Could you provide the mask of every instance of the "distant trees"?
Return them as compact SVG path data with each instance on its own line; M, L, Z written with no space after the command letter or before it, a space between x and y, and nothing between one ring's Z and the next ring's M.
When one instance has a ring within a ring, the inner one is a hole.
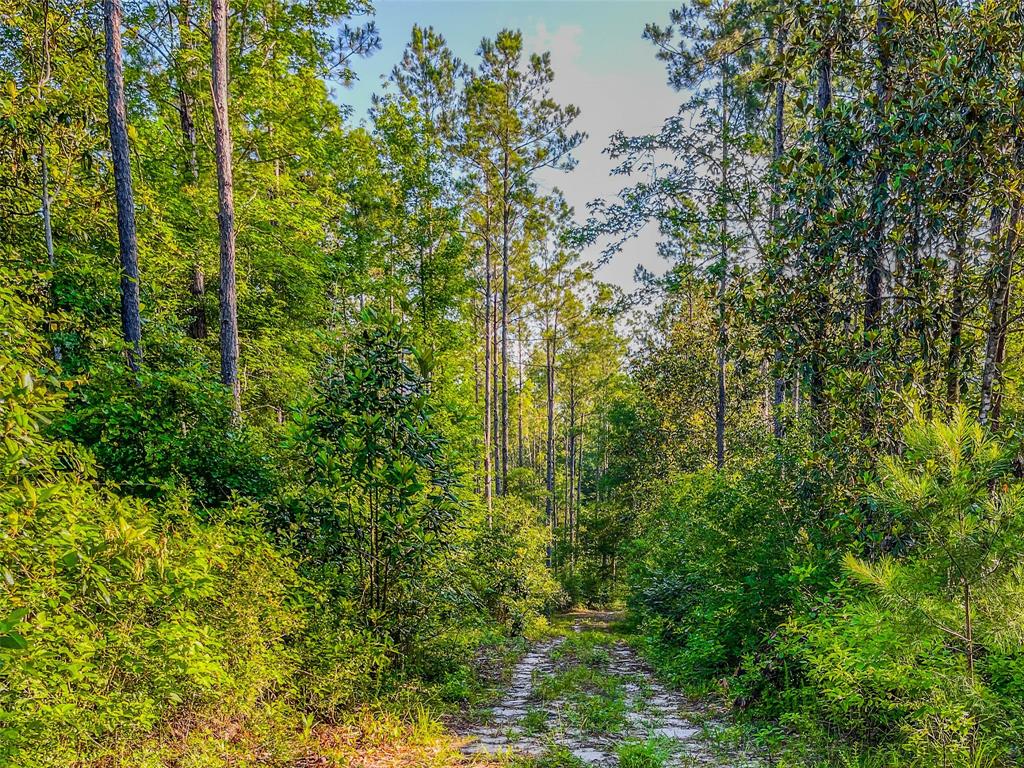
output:
M664 237L662 247L678 264L676 276L703 270L718 297L718 361L715 462L720 463L729 430L738 428L724 404L736 397L733 380L747 354L725 330L742 315L753 325L768 381L758 377L768 395L776 436L797 419L814 421L822 436L834 430L882 448L908 389L935 410L966 401L984 423L1000 424L1000 391L1014 315L1012 267L1019 251L1020 221L1016 179L1019 175L1018 74L1011 52L1021 33L1021 18L1005 4L971 7L949 1L928 9L897 9L887 0L869 5L774 4L753 10L734 3L700 0L673 14L669 27L648 26L673 83L696 93L653 137L615 137L611 152L621 160L620 172L642 179L615 200L598 205L586 232L612 234L611 249L649 220L657 220Z

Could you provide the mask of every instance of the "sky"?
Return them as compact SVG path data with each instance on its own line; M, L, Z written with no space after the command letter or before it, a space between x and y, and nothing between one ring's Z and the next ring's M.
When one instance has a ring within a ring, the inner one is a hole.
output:
M613 198L628 180L608 174L613 164L602 152L614 131L639 134L655 131L666 117L674 113L682 98L667 85L664 65L655 58L655 48L641 37L646 22L667 23L670 10L679 3L652 0L376 0L374 17L382 39L382 48L370 57L353 63L359 81L351 87L337 90L337 99L353 108L355 119L364 119L371 97L400 58L414 24L433 27L446 38L455 55L472 64L481 39L507 27L521 29L528 52L550 51L555 77L551 93L558 102L575 104L582 111L575 127L589 135L575 154L580 163L569 174L545 169L537 178L541 190L560 188L580 220L585 217L587 203L596 198ZM656 234L651 226L597 272L599 279L631 289L635 267L640 264L658 274L667 266L655 253ZM583 255L596 262L600 249L595 247Z

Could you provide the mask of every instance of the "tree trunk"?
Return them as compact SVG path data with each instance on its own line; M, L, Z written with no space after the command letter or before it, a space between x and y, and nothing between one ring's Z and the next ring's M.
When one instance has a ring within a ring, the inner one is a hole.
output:
M964 311L964 274L965 240L968 233L965 222L966 210L958 217L952 260L952 271L951 278L952 290L950 316L949 345L946 366L946 400L949 405L955 405L960 402L961 386L962 344L962 331Z
M499 334L499 300L496 292L492 301L490 322L492 326L491 330L492 382L492 441L493 461L496 495L504 496L501 447L501 412L500 387ZM496 279L496 274L492 279Z
M723 270L719 282L719 321L717 359L717 391L715 424L716 422L716 469L723 469L725 462L725 432L727 401L726 378L727 356L727 342L728 330L725 309L726 274L723 263Z
M228 109L228 49L227 32L228 0L211 0L212 63L212 90L218 187L220 243L220 331L221 381L231 389L236 415L240 414L239 347L237 315L237 290L235 268L235 235L231 136Z
M484 413L484 449L485 492L488 526L492 526L493 502L492 490L493 482L493 469L491 460L492 424L491 416L493 404L491 394L492 359L491 350L491 250L489 233L490 229L490 210L487 206L485 213L484 263L485 269L484 308Z
M501 428L500 432L501 456L502 492L507 494L508 453L509 435L508 380L508 313L509 291L509 246L510 208L508 176L509 172L509 159L507 150L504 155L502 217L502 294L501 317Z
M1002 231L1002 212L998 207L993 210L992 223L993 244L996 250L995 260L991 267L992 279L989 302L989 322L986 337L985 357L982 378L981 405L979 411L979 421L994 431L998 429L1001 409L1001 381L1003 365L1005 360L1005 345L1008 332L1012 276L1016 256L1018 228L1020 224L1021 206L1019 199L1013 202L1006 232Z
M582 410L579 417L579 424L577 444L575 448L575 452L577 461L577 467L575 475L576 479L576 495L573 537L574 564L578 544L580 513L582 509L582 481L584 461L584 430L585 414Z
M771 223L777 227L781 216L781 174L778 167L784 152L784 125L786 81L781 75L775 87L773 146L773 163L775 167L772 183ZM782 349L776 349L775 354L776 373L773 384L773 433L776 439L781 439L785 433L782 418L782 408L785 396L785 381L780 370L783 362ZM781 61L785 52L786 30L780 9L779 25L776 36L776 57ZM785 268L783 263L780 268L780 272Z
M557 526L557 512L555 502L555 449L554 426L555 386L555 335L557 326L553 326L550 337L545 340L546 362L547 406L546 468L546 518L552 534Z
M194 100L189 89L189 85L195 74L190 63L182 66L177 85L177 107L181 132L184 141L183 150L188 179L195 185L199 179L197 148L197 137L194 118ZM179 47L186 52L188 61L191 62L195 47L192 40L191 7L191 0L180 0L178 15Z
M877 72L875 85L876 109L874 140L877 166L871 192L871 228L865 255L865 285L864 334L865 354L871 396L865 402L861 420L863 434L874 434L880 399L879 367L875 359L882 307L882 291L884 264L884 246L888 207L888 161L883 133L889 105L891 49L888 38L891 22L887 0L877 0L876 41Z
M810 401L814 416L819 422L819 426L824 425L824 395L829 304L827 284L830 275L827 265L828 247L819 243L816 249L815 277L818 282L815 301L816 307L814 313L817 325L812 347L810 379ZM827 177L832 167L827 121L832 105L832 51L827 45L823 45L818 63L818 84L816 104L819 118L818 135L818 156L825 171L819 205L818 220L823 219L831 207L832 199L831 181ZM825 236L819 232L818 238Z
M49 174L45 139L41 139L40 144L41 190L41 205L44 235L44 241L47 258L48 267L51 273L50 300L51 305L56 309L56 300L52 284L56 269L55 251L53 241L51 203L49 188ZM60 363L62 359L62 348L55 340L52 347L54 361Z
M569 395L569 422L566 439L566 455L565 459L566 481L566 537L569 547L570 566L575 564L573 535L577 510L575 505L576 427L576 392L574 379L570 378Z
M124 340L129 344L128 364L132 371L138 371L141 361L141 322L139 300L139 272L136 225L130 166L130 154L128 142L122 60L121 28L122 10L120 0L104 0L104 22L106 42L106 80L108 100L108 121L114 174L121 273L120 287L121 295L121 321Z
M524 373L523 350L522 346L524 331L522 316L520 312L517 343L518 345L518 383L517 406L517 466L522 467L524 463L523 402L524 388L523 377Z
M717 373L716 424L716 468L723 469L725 461L725 432L727 403L726 396L726 374L728 334L726 292L728 276L728 224L727 201L728 175L727 167L728 159L728 139L727 86L726 74L723 68L722 76L721 149L721 202L719 275L718 298L719 324L717 346Z
M198 185L199 177L197 146L197 137L194 118L194 100L188 87L195 77L191 64L183 64L178 75L177 94L177 108L183 143L185 177L189 185ZM187 335L194 339L205 339L208 333L205 312L205 278L201 264L195 262L192 266L189 277L189 293L192 301L188 311ZM192 40L191 7L189 0L183 0L178 7L178 22L179 48L189 54L195 52Z
M187 328L187 335L194 339L205 339L208 333L207 328L204 298L205 292L205 278L201 265L194 264L190 273L189 291L192 301L189 313L190 319Z
M56 271L56 261L53 241L51 199L49 188L49 169L45 134L41 126L39 142L39 153L41 180L40 197L44 239L48 267L51 274L49 292L50 306L56 311L56 300L53 283ZM39 80L37 86L37 96L42 101L44 88L51 76L51 62L49 32L49 0L42 0L42 45L43 61ZM60 363L62 358L62 350L59 343L53 342L53 357L55 362Z

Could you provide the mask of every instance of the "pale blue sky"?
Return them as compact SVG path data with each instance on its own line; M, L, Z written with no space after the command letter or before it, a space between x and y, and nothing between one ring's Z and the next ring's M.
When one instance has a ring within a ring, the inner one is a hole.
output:
M560 102L576 104L582 111L577 126L590 136L577 153L580 163L570 174L546 172L538 179L542 188L559 187L582 218L587 202L596 197L612 197L626 180L608 175L612 163L601 152L614 130L643 134L657 129L665 117L675 112L682 99L667 86L663 64L655 59L654 47L640 37L646 22L665 24L675 3L661 0L403 0L377 0L375 18L384 47L370 58L354 62L360 82L336 94L340 101L353 107L357 121L364 116L372 93L380 89L381 82L400 57L414 23L432 26L444 36L457 56L472 64L481 38L506 27L522 29L528 51L550 51L555 72L554 95ZM654 232L646 232L599 272L599 278L627 287L633 286L632 275L637 262L659 273L665 268L656 255Z

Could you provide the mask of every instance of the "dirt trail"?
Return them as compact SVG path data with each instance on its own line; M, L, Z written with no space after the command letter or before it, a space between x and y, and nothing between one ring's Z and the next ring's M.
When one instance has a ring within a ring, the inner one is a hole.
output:
M618 765L622 749L658 754L657 762L666 766L714 766L724 768L756 768L759 764L748 756L725 750L710 736L721 726L709 704L693 701L660 685L628 645L604 631L616 614L580 612L571 614L572 630L568 635L536 644L516 665L506 693L485 724L465 729L460 735L467 739L462 751L468 755L494 755L507 753L537 757L557 750L595 768Z

